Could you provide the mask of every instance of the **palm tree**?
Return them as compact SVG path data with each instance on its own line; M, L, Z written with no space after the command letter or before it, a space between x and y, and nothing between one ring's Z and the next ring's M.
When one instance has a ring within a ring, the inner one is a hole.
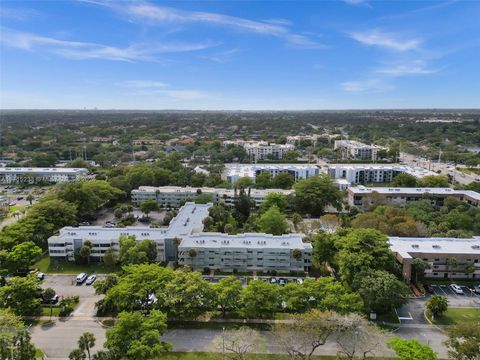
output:
M415 271L415 284L419 283L418 282L418 275L419 273L423 275L425 271L425 270L430 268L430 264L429 264L422 259L420 258L416 258L412 261L412 265Z
M26 200L29 201L29 202L31 206L34 199L34 196L30 193L26 196Z
M84 332L80 337L78 341L79 349L83 351L84 352L86 351L89 360L91 359L90 350L95 344L95 339L96 341L94 334L93 334L89 332Z
M456 267L458 264L458 262L456 258L452 257L446 259L447 271L447 275L449 278L449 274L450 268Z

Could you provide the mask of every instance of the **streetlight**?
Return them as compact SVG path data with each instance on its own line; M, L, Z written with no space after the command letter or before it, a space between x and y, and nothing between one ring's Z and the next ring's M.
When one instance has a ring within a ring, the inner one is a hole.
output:
M222 327L222 360L224 360L225 350L225 327Z

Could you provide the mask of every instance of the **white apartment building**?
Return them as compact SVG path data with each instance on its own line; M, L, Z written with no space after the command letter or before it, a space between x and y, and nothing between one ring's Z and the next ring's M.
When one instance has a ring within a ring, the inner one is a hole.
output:
M434 205L443 206L444 200L448 197L453 197L476 207L480 207L480 194L470 190L456 190L449 188L413 188L403 187L399 188L385 187L371 187L359 186L348 188L347 192L348 196L348 203L361 209L368 209L373 206L382 204L387 205L393 204L403 206L413 201L428 200Z
M44 182L55 183L81 180L86 178L88 174L88 170L85 168L31 168L24 167L20 168L14 167L4 167L0 169L0 183L4 184L23 183L35 183L43 181Z
M233 144L233 145L242 146L249 155L250 160L254 162L258 160L273 159L282 159L287 152L295 149L295 146L292 144L281 144L269 143L265 141L253 141L237 140L233 141L227 140L223 142L224 147L226 147Z
M199 188L191 187L186 187L168 186L158 187L142 186L131 192L132 203L137 206L147 200L154 200L163 208L177 208L181 206L186 202L195 200L195 198L201 194L207 194L211 196L213 204L224 204L228 206L233 206L237 197L239 196L239 191L234 189L214 188L203 187ZM260 206L263 202L266 196L270 193L280 193L286 195L293 193L293 190L274 189L249 189L245 191L255 203L256 207Z
M81 247L86 241L90 241L93 245L91 252L91 257L92 261L101 261L103 256L107 249L112 248L117 251L119 250L119 239L121 235L131 236L135 236L138 241L149 239L155 241L157 249L157 260L163 262L175 260L176 256L176 250L172 239L181 238L190 234L203 231L203 219L208 216L208 209L212 204L199 205L201 204L186 203L180 210L178 214L170 223L168 227L157 228L143 227L108 228L99 226L65 227L60 230L59 235L53 236L48 239L49 256L54 260L67 261L74 261L74 251Z
M381 147L374 145L368 145L357 141L349 140L335 140L334 145L334 150L339 149L341 153L343 159L363 160L376 161L378 156L378 151L382 149Z
M310 243L302 243L303 234L291 234L276 236L268 234L248 233L236 235L231 235L216 233L202 233L189 236L183 239L179 247L178 260L180 265L187 265L196 270L212 269L227 272L237 271L242 272L251 272L256 271L261 272L274 271L282 273L299 272L306 272L310 267L311 261L312 247ZM302 254L296 258L295 253Z
M396 175L400 173L407 173L419 179L428 176L439 175L434 172L418 167L413 167L405 165L393 164L329 164L323 166L322 170L328 173L332 179L345 179L349 182L355 184L391 182Z
M473 279L480 278L480 237L477 236L470 239L448 238L409 238L389 237L390 247L392 251L396 254L397 259L402 266L402 272L404 279L409 283L412 279L412 263L415 258L420 258L429 264L430 268L425 271L426 278L466 278ZM449 265L446 259L456 259L456 265ZM467 269L473 265L473 269Z
M312 176L320 174L320 168L314 164L247 164L229 163L223 165L226 165L222 174L222 178L233 184L241 177L248 177L255 181L256 176L263 172L269 172L273 177L280 173L286 173L291 174L295 181L302 179L306 179Z

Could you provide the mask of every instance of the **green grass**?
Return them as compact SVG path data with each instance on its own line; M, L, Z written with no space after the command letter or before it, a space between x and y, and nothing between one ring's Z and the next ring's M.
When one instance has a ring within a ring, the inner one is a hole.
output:
M83 272L90 274L101 273L109 273L118 271L121 269L117 266L111 267L107 266L103 263L97 263L85 264L79 265L72 262L67 262L51 263L49 256L45 256L38 260L33 266L41 272L48 274L48 273L71 274L77 274Z
M435 324L444 325L452 325L461 322L480 321L480 309L474 308L449 308L445 313L440 316L436 317L434 321Z
M50 313L50 309L51 310L49 306L42 306L42 311L41 315L44 316L50 316L50 314L53 316L59 316L60 311L60 307L58 306L52 306L52 313Z

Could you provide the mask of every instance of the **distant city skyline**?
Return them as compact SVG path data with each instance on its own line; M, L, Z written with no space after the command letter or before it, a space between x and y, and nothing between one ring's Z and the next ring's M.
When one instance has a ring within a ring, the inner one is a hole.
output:
M480 3L463 1L368 1L356 0L334 1L262 1L137 1L78 0L74 1L0 1L0 109L120 109L158 110L167 109L190 110L308 110L441 108L480 108L480 72L478 68L480 49Z

